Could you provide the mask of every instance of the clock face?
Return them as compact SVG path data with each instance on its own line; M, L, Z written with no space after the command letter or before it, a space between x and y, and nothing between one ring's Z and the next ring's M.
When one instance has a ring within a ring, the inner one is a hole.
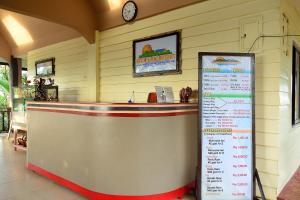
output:
M127 1L124 5L122 11L122 15L123 19L127 22L134 20L137 14L137 7L135 3L136 2L131 1Z

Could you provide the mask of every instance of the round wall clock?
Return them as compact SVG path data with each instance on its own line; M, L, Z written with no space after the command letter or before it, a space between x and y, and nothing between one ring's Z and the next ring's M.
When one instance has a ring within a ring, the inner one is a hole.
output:
M138 11L136 3L133 1L127 1L124 5L122 9L122 15L123 19L127 22L133 21L136 17L137 15L137 11Z

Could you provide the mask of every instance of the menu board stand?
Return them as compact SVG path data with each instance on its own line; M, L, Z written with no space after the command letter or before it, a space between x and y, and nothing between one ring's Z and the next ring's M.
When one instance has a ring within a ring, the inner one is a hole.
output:
M260 180L259 174L257 169L255 169L255 177L258 185L259 191L260 189L261 198L262 200L266 200L265 194L263 188L262 184Z
M199 145L199 157L197 175L197 182L196 191L198 200L253 200L255 197L255 179L258 178L255 166L255 71L255 54L229 53L199 53L199 137L198 141Z

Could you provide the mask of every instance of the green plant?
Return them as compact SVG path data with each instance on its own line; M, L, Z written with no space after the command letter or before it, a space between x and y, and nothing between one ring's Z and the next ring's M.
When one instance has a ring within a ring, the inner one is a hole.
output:
M8 97L10 88L9 86L8 71L5 66L0 66L0 108L6 108L8 104Z
M3 79L2 80L2 76L0 80L0 85L1 89L3 92L8 93L9 91L9 84L7 80Z
M0 110L2 110L6 108L7 106L7 100L6 96L0 96Z

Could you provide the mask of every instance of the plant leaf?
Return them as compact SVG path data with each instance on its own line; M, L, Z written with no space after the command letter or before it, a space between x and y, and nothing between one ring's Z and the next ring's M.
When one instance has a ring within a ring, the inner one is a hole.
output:
M3 91L9 93L9 85L8 81L4 79L0 79L0 89L1 87Z

